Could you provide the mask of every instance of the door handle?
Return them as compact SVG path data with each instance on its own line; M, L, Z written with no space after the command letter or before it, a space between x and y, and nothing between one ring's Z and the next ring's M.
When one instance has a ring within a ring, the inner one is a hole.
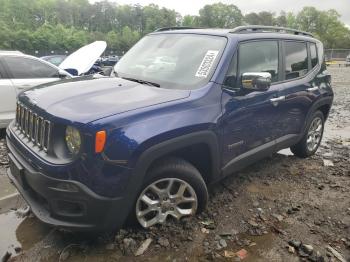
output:
M285 98L285 96L280 96L276 98L271 98L270 100L273 105L276 106L277 106L279 102L284 101L285 101L286 96Z
M308 93L309 92L311 92L319 90L319 87L317 86L313 86L315 87L307 88Z

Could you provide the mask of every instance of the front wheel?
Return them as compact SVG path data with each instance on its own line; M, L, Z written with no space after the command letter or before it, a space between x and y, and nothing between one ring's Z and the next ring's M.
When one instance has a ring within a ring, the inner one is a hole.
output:
M323 136L324 126L324 116L322 112L320 111L315 111L312 116L307 129L302 139L295 145L291 147L291 150L296 156L304 158L308 157L314 154L317 150L321 142Z
M165 224L168 219L172 219L179 220L183 217L193 215L204 209L207 202L208 196L206 185L198 170L191 164L184 160L176 158L171 158L161 163L148 172L149 180L144 184L143 188L138 197L135 207L135 213L137 221L142 227L147 228L157 224Z

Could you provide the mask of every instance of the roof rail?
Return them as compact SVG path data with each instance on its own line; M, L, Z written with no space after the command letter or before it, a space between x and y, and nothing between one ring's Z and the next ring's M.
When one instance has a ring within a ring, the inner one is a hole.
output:
M195 27L190 27L182 26L184 27L178 26L180 27L165 27L156 29L154 32L170 31L177 30L192 29L200 29Z
M254 25L251 25L247 26L240 26L235 28L230 31L230 33L240 33L259 32L261 33L266 32L270 32L272 31L280 33L291 33L295 35L302 35L306 36L315 37L310 33L290 28L281 27L269 26Z

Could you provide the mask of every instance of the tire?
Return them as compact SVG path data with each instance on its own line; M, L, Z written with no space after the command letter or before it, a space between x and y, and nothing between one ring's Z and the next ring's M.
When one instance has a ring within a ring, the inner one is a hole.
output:
M191 163L179 158L172 157L166 158L160 161L152 168L147 172L145 181L139 193L133 209L133 220L138 222L142 227L147 228L156 224L165 224L170 217L179 219L183 216L193 215L204 210L208 200L208 193L206 185L199 171ZM144 212L145 215L141 216Z
M324 128L324 124L325 120L323 113L320 111L315 111L312 115L312 116L307 126L305 133L300 141L295 145L290 148L294 155L295 155L301 158L306 158L314 154L317 150L322 140ZM311 131L312 132L313 132L314 124L318 123L319 120L320 126L320 131L319 129L317 140L315 137L314 140L314 146L311 147L311 141L308 145L308 139Z
M1 139L5 138L6 130L7 129L0 129L0 139Z

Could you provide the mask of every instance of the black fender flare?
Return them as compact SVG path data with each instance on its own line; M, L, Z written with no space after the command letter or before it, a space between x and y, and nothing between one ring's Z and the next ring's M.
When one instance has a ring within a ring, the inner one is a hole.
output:
M192 145L201 144L205 144L209 147L212 163L212 167L211 174L214 175L218 174L220 167L220 157L219 144L218 139L214 132L209 130L205 131L200 131L187 134L183 135L167 140L155 145L150 147L141 153L136 163L134 170L134 174L143 180L146 171L155 160L163 156L175 151Z
M333 101L333 96L327 96L319 99L312 105L306 116L303 128L299 138L301 139L304 135L306 131L307 126L313 113L318 110L321 106L327 105L331 106ZM327 119L328 115L324 117Z
M153 162L163 156L180 149L189 146L197 144L202 143L206 144L209 148L212 160L212 165L211 176L214 177L220 174L220 155L218 138L216 134L212 131L207 130L205 131L200 131L187 134L183 135L173 138L152 146L143 151L138 158L136 162L135 166L132 171L132 176L125 191L125 196L131 199L130 203L134 203L144 181L147 170ZM129 204L130 208L133 206Z

